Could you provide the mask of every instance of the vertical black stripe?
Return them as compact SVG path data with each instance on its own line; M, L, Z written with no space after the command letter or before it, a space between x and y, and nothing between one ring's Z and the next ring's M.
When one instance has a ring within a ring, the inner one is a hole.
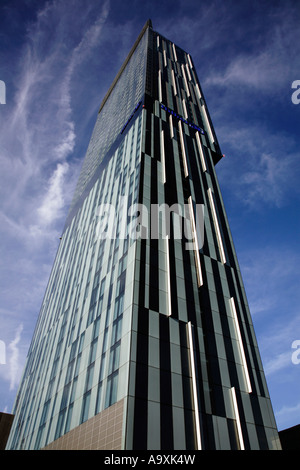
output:
M236 291L234 282L231 268L228 267L226 270L226 274L229 288L230 296L234 298L242 338L242 341L245 347L244 348L245 355L248 366L248 370L252 387L252 392L257 393L261 392L262 395L264 395L264 390L259 370L259 366L256 354L255 348L253 348L252 353L252 358L255 368L257 372L257 382L260 390L257 390L256 381L254 380L252 368L250 366L251 363L248 351L249 346L246 342L246 340L244 332L244 328L246 328L248 332L249 338L252 338L252 333L248 324L248 322L241 322L237 301ZM239 295L241 296L242 293L238 286Z
M148 327L149 321L149 313L147 309L143 308L139 308L138 315L137 349L136 364L135 402L134 422L133 445L133 449L137 449L141 450L147 448L147 433L148 413L147 409L148 389L148 343L149 331Z
M173 147L171 142L169 125L163 121L162 125L164 132L165 156L166 173L165 196L165 202L169 208L178 203L177 189L175 184L176 180L176 176L174 160ZM171 294L172 316L174 318L178 318L177 290L175 260L174 237L173 223L172 222L173 216L171 211L170 214L170 225L169 256L170 274Z
M134 425L133 442L132 446L133 450L143 450L147 449L147 423L145 417L147 417L147 400L141 399L135 397L134 416ZM138 374L138 369L137 372Z
M202 324L204 335L204 343L207 354L207 369L210 386L212 413L221 416L225 416L225 406L222 387L221 377L218 358L215 334L212 316L212 312L208 289L205 284L201 289L200 300L202 315Z
M153 124L154 130L154 134L152 135L153 141L154 153L153 158L156 160L161 161L161 148L160 141L161 143L160 132L160 120L157 116L153 115L152 114L154 122Z
M239 381L236 367L234 354L233 347L231 339L230 334L227 315L221 314L220 319L222 327L222 333L226 354L228 370L230 378L231 385L239 389ZM216 290L216 294L218 305L218 311L226 313L226 308L222 288L218 266L218 262L216 260L212 260L212 266L215 285Z
M191 137L187 137L186 142L187 142L189 161L190 171L192 175L192 179L193 187L195 195L195 202L198 204L203 204L204 200L202 192L202 184L200 175L198 169L197 163L197 159L198 159L196 155ZM193 133L192 129L190 132ZM195 138L194 136L193 134L193 138Z
M149 110L148 109L145 111L146 115L146 119L145 139L145 153L150 156L151 154L151 116L152 116Z
M160 416L161 422L161 448L165 450L169 449L173 449L173 429L172 406L172 396L171 373L170 343L169 326L169 318L161 315L159 319L160 333L160 385L161 407L161 412Z
M171 231L170 229L171 235L170 233L169 248L169 256L170 276L170 280L171 300L172 318L178 318L178 313L177 290L176 269L175 256L175 252L173 234L173 228L171 223L170 226ZM172 215L171 214L170 219L172 219Z
M181 361L182 384L183 394L184 419L186 446L186 450L191 450L196 449L195 420L194 417L193 402L193 398L192 383L190 373L190 360L188 348L187 327L186 322L179 322Z
M147 366L148 360L148 311L144 308L145 302L145 278L146 256L146 240L142 239L137 242L141 244L140 257L139 297L139 304L137 329L136 370L135 394L134 411L133 436L133 449L137 449L141 450L147 448L147 405L148 383L148 370ZM144 160L145 156L142 153L141 164L141 172L140 181L143 181L144 171ZM143 202L143 184L141 184L139 190L139 203Z
M158 265L159 267L158 252L158 240L151 237L150 240L150 256L149 287L149 306L150 310L159 311L159 284L158 286L159 278L159 272ZM157 164L156 160L152 159L151 160L151 204L157 204Z
M184 278L186 298L187 308L188 321L191 321L193 325L197 325L195 304L194 295L194 284L191 267L191 263L195 263L194 256L194 252L188 251L185 247L185 243L190 241L183 237L182 242L182 251L184 274Z

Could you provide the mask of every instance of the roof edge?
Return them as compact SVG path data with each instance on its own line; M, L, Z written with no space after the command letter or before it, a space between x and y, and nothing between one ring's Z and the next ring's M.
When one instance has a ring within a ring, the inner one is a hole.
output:
M139 35L128 55L116 76L111 85L109 89L103 99L99 109L98 114L99 114L106 102L124 70L129 61L137 47L143 36L148 28L152 28L152 22L149 18L146 22Z

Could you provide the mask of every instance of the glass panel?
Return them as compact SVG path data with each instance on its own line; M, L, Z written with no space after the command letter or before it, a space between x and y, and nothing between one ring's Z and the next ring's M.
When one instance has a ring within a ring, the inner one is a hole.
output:
M91 394L91 390L84 395L83 400L82 410L81 423L85 422L88 418L89 409Z

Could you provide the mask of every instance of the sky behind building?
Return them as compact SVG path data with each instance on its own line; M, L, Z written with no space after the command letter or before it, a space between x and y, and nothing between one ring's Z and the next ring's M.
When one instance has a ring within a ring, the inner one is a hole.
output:
M299 234L300 230L299 211L300 190L299 120L300 106L292 101L294 80L300 80L300 47L299 34L300 7L298 2L254 1L203 2L196 0L158 1L115 1L79 0L29 1L11 0L1 2L0 29L0 79L6 84L6 104L0 104L0 251L0 339L5 346L5 355L0 362L0 411L11 411L42 300L68 209L101 101L147 19L151 18L154 28L192 55L222 151L226 156L216 167L244 281L278 427L283 429L300 423L300 403L298 391L300 364L294 342L300 340L299 307Z

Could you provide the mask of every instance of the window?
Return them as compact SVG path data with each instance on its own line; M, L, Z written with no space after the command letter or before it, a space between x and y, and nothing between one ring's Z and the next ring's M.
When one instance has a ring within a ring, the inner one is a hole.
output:
M82 411L80 423L82 424L84 422L88 419L89 407L90 406L91 390L87 391L83 397L82 410Z
M117 394L118 376L118 372L113 373L108 379L107 384L106 395L105 404L105 408L109 407L117 401Z
M66 408L61 411L60 412L58 418L56 430L54 439L60 438L59 437L62 435L64 420L66 412Z
M90 352L89 362L90 364L94 362L96 357L97 347L97 339L95 340L91 343Z
M95 363L93 363L88 367L86 377L86 383L85 387L86 391L92 390L91 389L93 384L93 380L94 370Z
M69 409L67 415L66 423L65 428L65 433L66 433L70 430L71 418L72 418L73 406L74 406L73 403L69 406Z
M117 342L121 339L122 325L122 319L123 315L122 315L116 319L113 323L112 340L112 342L113 344Z
M111 348L109 364L109 369L108 373L111 374L116 371L117 371L119 365L120 347L120 342L118 342Z

